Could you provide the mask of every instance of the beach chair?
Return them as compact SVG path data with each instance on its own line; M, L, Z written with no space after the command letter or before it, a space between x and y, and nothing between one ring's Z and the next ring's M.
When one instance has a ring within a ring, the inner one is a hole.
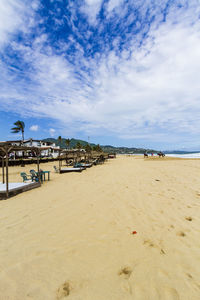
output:
M33 170L30 170L30 173L32 177L32 181L34 181L38 182L39 180L38 175L35 170L31 169Z
M78 162L80 163L75 163L73 167L76 168L80 168L84 170L86 169L86 168L85 164Z
M94 159L92 162L93 165L97 165L98 161L97 159Z
M85 169L84 168L80 167L75 167L77 168L72 167L68 167L66 168L62 168L60 171L60 173L77 172L81 172Z
M25 172L21 172L20 174L23 179L23 182L32 182L33 180L32 181L32 176L31 175L27 175Z
M35 170L31 169L30 171L31 175L35 175L36 176L37 175Z
M56 173L59 173L59 169L55 166L53 166L54 169Z

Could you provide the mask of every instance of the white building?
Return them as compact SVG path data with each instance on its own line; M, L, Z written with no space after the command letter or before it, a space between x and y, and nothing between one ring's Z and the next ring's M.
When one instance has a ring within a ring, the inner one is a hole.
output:
M51 157L55 158L58 157L60 148L60 146L56 146L56 144L55 143L43 141L42 140L26 139L28 140L20 141L9 141L12 145L21 146L23 143L23 146L32 147L43 148L47 148L41 151L41 156L46 157ZM15 154L17 154L17 156L22 156L22 151L19 151ZM31 150L27 155L31 157L32 155Z

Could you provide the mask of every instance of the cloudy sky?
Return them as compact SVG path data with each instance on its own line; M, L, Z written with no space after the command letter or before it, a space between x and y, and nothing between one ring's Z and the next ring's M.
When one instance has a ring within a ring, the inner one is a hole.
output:
M18 138L9 132L13 123L19 119L24 121L26 125L25 136L34 138L57 137L81 138L96 143L120 146L152 147L158 149L200 149L200 0L194 0L31 0L0 0L0 141Z

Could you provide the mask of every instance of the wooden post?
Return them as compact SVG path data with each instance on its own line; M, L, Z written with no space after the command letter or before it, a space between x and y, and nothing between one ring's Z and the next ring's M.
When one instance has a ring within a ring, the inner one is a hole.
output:
M37 151L37 171L38 173L40 169L39 168L39 153Z
M2 155L2 179L3 185L5 182L5 178L4 165L4 158Z
M67 166L68 162L68 158L67 160L68 156L68 153L66 151L65 161Z
M59 173L61 169L60 158L60 149L59 151Z
M82 154L80 150L79 155L79 162L80 162L82 158Z
M9 180L8 173L8 150L6 147L6 195L7 199L9 195L9 191L8 180Z
M37 149L37 169L39 182L41 183L40 171L39 164L39 152Z
M77 163L77 159L78 155L76 150L75 155L75 163Z

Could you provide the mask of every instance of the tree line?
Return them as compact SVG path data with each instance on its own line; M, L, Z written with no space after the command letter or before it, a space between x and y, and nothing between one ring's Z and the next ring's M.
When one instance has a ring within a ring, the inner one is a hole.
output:
M79 149L84 149L87 151L85 152L95 151L99 152L103 152L103 151L99 144L98 145L94 145L92 146L88 143L85 145L83 145L79 142L78 142L71 148L76 149L81 150ZM70 145L70 141L72 140L68 139L65 139L65 144L67 149L71 149ZM61 136L60 135L57 139L59 147L60 146L61 148L62 142L63 140Z

